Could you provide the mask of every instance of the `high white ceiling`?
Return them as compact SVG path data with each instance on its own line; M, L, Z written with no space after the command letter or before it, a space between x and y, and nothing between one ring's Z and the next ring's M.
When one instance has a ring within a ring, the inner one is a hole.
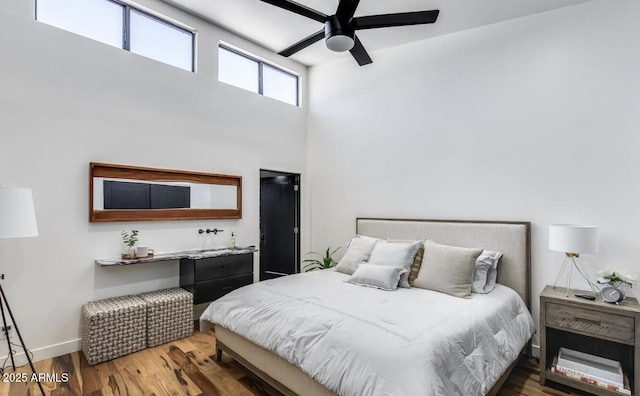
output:
M439 9L440 13L436 24L386 28L359 31L357 34L375 63L375 50L387 48L442 35L573 5L591 0L397 0L393 1L371 0L361 0L356 12L355 16ZM162 0L199 16L267 48L277 52L322 29L323 24L257 0ZM336 53L327 49L322 40L290 57L305 65L312 65L351 55L347 53ZM337 0L298 0L298 3L332 16L337 8Z

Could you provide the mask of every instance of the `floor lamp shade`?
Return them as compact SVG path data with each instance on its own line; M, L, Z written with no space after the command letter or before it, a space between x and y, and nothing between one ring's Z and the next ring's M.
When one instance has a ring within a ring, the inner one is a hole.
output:
M566 253L585 254L591 254L598 253L599 247L598 226L591 226L571 224L553 224L549 226L549 249Z
M0 186L0 238L9 238L32 237L38 235L37 225L31 190L26 188L4 186Z

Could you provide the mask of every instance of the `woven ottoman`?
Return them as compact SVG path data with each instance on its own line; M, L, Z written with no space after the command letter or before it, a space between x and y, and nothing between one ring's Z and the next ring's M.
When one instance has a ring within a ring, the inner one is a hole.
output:
M172 288L140 294L139 297L147 303L147 346L151 347L189 336L193 333L193 294L181 288Z
M147 309L146 302L137 296L125 296L90 302L83 305L82 310L82 350L89 364L93 365L141 350L146 347L146 313Z

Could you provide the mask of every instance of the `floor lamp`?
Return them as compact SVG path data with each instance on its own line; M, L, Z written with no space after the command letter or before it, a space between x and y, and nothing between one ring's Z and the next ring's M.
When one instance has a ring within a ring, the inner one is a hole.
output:
M37 236L38 232L31 190L29 189L16 187L0 186L0 238L16 238ZM32 371L37 376L32 360L26 347L0 282L0 310L2 314L3 326L4 335L7 343L8 351L14 372L16 368L9 335L9 331L6 318L6 313L8 313ZM42 395L46 394L39 380L37 382ZM4 279L4 274L0 274L0 279Z
M581 265L579 259L581 254L590 254L597 253L599 248L598 227L572 224L553 224L549 226L549 249L566 253L565 254L564 260L553 286L556 287L563 273L567 272L566 290L565 295L568 296L573 267L587 281L595 297L597 293L592 283L589 279Z

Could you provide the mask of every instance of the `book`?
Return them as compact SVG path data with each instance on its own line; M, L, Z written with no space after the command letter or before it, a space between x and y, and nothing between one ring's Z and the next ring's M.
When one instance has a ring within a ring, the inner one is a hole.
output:
M553 359L551 370L553 373L577 380L612 391L618 392L622 394L631 395L631 390L627 376L623 373L623 383L618 383L614 382L572 369L563 368L557 366L558 356Z
M613 360L565 348L559 348L557 367L562 369L573 370L615 383L621 386L623 382L622 367L620 362Z

